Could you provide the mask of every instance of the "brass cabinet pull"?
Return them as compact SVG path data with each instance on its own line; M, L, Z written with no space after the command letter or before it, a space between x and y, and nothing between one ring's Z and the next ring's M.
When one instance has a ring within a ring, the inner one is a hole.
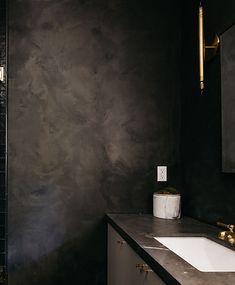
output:
M126 242L123 240L118 240L117 243L121 245L125 244Z
M145 265L141 268L141 272L150 273L148 272L153 272L153 271L147 264L143 264Z
M146 273L153 272L153 270L146 264L136 264L136 268L139 268L140 270L140 272L145 272Z

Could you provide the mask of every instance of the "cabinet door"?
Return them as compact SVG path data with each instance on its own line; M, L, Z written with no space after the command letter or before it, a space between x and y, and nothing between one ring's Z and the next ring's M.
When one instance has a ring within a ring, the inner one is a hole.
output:
M165 283L158 277L156 273L151 270L147 265L122 238L109 224L108 226L108 285L164 285Z
M108 285L141 285L140 280L141 274L136 265L141 264L142 260L130 247L114 229L108 224Z

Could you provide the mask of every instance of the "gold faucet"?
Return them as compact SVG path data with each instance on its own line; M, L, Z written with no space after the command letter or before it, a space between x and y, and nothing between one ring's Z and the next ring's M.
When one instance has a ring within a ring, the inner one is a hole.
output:
M223 240L228 241L230 245L235 245L235 235L234 231L235 229L235 225L229 224L225 224L221 222L217 222L217 225L221 227L227 228L228 229L227 231L223 231L219 232L218 237L219 239Z

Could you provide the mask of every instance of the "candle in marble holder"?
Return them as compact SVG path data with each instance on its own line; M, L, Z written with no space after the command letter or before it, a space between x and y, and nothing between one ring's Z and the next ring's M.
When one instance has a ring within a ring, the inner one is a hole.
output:
M166 219L179 219L181 215L181 206L180 204L181 198L180 194L164 194L154 193L153 198L153 215L156 217Z

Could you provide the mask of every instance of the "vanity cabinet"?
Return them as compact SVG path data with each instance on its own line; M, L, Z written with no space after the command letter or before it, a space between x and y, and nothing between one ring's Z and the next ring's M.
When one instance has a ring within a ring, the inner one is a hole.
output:
M135 253L135 252L119 234L115 231L111 225L108 225L108 285L161 285L165 284L151 269L142 258Z

